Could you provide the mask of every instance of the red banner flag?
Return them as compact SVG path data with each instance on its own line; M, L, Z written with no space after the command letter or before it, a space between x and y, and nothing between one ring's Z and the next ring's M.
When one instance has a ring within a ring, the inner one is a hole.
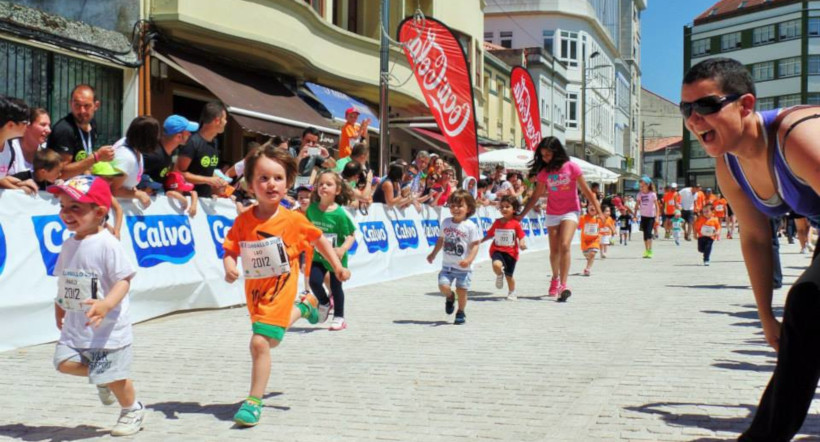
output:
M522 128L528 149L535 151L542 138L541 129L541 122L538 101L534 83L528 71L521 66L517 66L512 69L511 76L511 88L516 108Z
M479 178L478 150L473 92L469 66L464 51L452 31L440 22L432 18L416 21L412 17L408 17L398 27L398 40L403 44L403 48L431 112L466 175Z

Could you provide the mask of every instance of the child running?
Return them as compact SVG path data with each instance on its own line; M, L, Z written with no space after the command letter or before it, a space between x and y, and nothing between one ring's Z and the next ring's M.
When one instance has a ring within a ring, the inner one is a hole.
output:
M546 137L539 144L530 167L530 173L536 175L537 183L536 188L517 218L522 219L545 193L549 193L546 206L546 223L548 231L552 277L548 293L550 297L558 296L558 302L565 302L571 295L571 290L568 284L568 276L571 263L571 241L576 232L580 213L580 203L578 195L579 188L588 202L588 207L594 207L597 214L602 217L597 196L591 191L584 178L580 166L571 161L560 140L554 137Z
M657 215L660 213L658 200L652 180L645 175L640 181L640 191L636 197L639 213L641 218L640 223L640 229L643 233L645 251L642 258L652 258L653 254L652 245Z
M607 258L608 249L613 240L612 235L615 233L616 229L615 223L611 215L611 210L609 206L603 206L602 208L605 220L601 226L600 232L601 234L601 258L603 259Z
M496 220L488 231L482 242L493 239L490 249L493 269L496 275L495 287L499 289L503 288L503 281L506 276L508 288L507 300L512 301L517 300L516 287L513 275L519 255L518 250L526 250L525 235L520 223L515 217L516 212L520 209L521 204L516 196L506 195L499 200L499 207L502 217Z
M618 218L618 223L620 239L619 243L627 246L631 230L632 221L632 217L631 210L627 206L623 205L620 209L620 214Z
M350 271L343 267L330 242L322 236L322 232L298 212L280 208L280 203L295 180L297 169L296 163L287 151L278 149L271 143L267 143L246 158L246 179L259 204L237 217L224 242L225 256L223 260L227 282L232 283L241 276L237 266L237 257L241 256L245 283L246 301L251 317L253 334L250 343L252 359L252 377L249 395L235 415L234 420L239 426L255 426L259 421L262 409L262 398L265 393L271 370L270 350L280 344L288 327L301 317L314 324L318 322L319 314L315 307L316 299L309 295L295 305L298 287L299 255L315 246L331 265L338 281L346 281L350 276Z
M132 348L132 326L128 315L130 282L136 272L122 245L103 225L111 204L112 197L109 185L101 179L88 175L79 175L59 185L49 187L47 191L58 196L60 203L59 217L74 235L64 241L53 272L58 278L58 291L55 303L56 324L61 333L54 355L54 367L62 373L89 378L89 382L96 385L101 402L107 406L117 401L121 407L119 419L111 432L111 436L126 436L140 432L145 415L145 409L137 399L131 376Z
M581 231L581 249L587 260L587 264L583 271L583 276L590 276L593 263L596 255L600 249L601 237L601 228L605 221L599 218L595 208L590 205L586 214L582 215L579 220L579 227Z
M458 310L455 316L454 325L460 325L466 322L465 310L467 301L467 293L470 287L472 272L472 263L477 255L481 239L479 228L476 224L466 219L475 214L476 202L472 195L464 189L460 189L453 192L447 199L451 215L442 222L441 234L436 243L433 250L427 257L427 262L432 263L440 250L444 247L444 255L442 261L442 269L438 276L439 290L446 296L445 305L445 312L449 315L453 313L455 297L451 289L454 284L458 298Z
M685 226L685 220L682 218L680 210L676 210L673 217L670 221L672 233L672 238L674 239L676 246L680 246L680 242Z
M322 230L324 236L333 247L333 251L340 261L343 267L347 268L348 258L348 251L354 242L354 233L356 228L344 208L352 200L352 190L345 185L340 175L330 170L324 170L318 175L311 199L311 203L307 209L307 217L314 225ZM320 255L316 255L310 271L310 288L318 300L319 322L323 324L327 319L331 304L324 286L325 275L329 273L329 283L333 299L334 316L329 330L336 331L345 329L347 325L344 316L344 293L341 281L333 274L331 263Z
M714 241L718 240L721 229L720 221L714 215L712 203L705 203L701 210L701 213L696 220L694 226L698 241L698 251L703 254L703 266L710 266L710 257Z

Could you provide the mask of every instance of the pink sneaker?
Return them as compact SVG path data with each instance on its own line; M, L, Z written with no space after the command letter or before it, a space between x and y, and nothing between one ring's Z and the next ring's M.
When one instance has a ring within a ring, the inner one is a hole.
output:
M571 290L571 288L567 285L561 285L558 290L560 294L557 300L557 302L566 302L571 295L572 295Z
M555 278L551 280L551 281L548 293L549 298L550 297L555 297L558 295L559 291L559 279Z

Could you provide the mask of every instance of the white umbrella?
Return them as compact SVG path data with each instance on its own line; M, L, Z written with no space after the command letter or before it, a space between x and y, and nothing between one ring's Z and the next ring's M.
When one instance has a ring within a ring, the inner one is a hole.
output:
M479 155L479 163L481 167L492 166L500 164L507 169L525 171L529 170L529 164L533 158L533 152L525 149L509 148L511 149L501 149L483 153ZM584 160L574 157L570 157L571 161L580 166L584 176L587 181L600 182L604 184L609 184L617 182L620 175L605 168L590 163Z

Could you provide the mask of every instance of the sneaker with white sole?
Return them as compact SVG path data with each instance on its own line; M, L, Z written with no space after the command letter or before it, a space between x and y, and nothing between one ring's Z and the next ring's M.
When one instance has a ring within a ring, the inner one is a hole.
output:
M548 296L550 297L554 297L558 295L560 283L559 284L559 279L555 278L551 279L551 280L548 292Z
M347 325L345 319L342 317L334 317L331 324L329 328L332 331L339 331L345 329L346 329Z
M318 313L318 323L323 323L327 321L329 314L329 313L331 306L330 302L326 303L328 304L321 304L317 307Z
M135 434L141 430L145 415L145 408L140 403L140 408L135 410L129 410L123 409L116 424L111 432L111 436L127 436Z
M103 385L96 385L97 389L99 398L102 404L106 405L111 405L116 402L116 398L112 392L107 386Z
M504 274L502 273L497 275L495 283L495 287L498 289L502 289L503 288Z
M515 301L519 298L517 298L517 294L514 292L509 292L506 298L509 301Z

